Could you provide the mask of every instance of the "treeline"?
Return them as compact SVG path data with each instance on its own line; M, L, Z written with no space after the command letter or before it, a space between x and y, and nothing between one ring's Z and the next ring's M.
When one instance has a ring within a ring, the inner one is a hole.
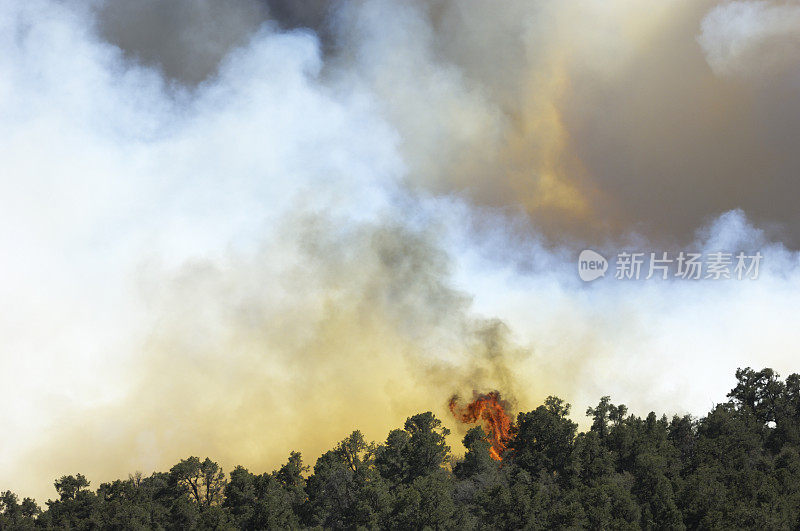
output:
M581 434L569 416L570 405L553 396L533 411L519 414L502 462L491 459L487 437L479 426L470 430L463 439L466 455L453 459L444 438L449 432L431 412L409 417L402 429L393 430L382 444L368 443L358 430L322 455L310 470L295 451L280 469L258 475L238 466L227 476L215 462L191 457L162 472L105 483L92 492L84 475L64 476L55 482L58 499L47 501L45 510L6 491L0 498L0 529L268 529L291 528L497 529L591 528L596 529L731 529L735 528L796 529L800 525L800 376L794 374L782 381L772 369L757 371L747 368L736 372L738 382L725 401L702 418L628 415L625 406L612 404L607 396L586 412L592 419L591 429Z

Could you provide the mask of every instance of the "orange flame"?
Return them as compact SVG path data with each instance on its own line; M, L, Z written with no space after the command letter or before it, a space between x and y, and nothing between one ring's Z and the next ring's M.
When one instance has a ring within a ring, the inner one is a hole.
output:
M502 456L511 437L512 420L507 411L507 403L501 399L499 391L493 391L487 394L481 394L474 392L473 401L462 407L458 407L459 396L453 396L449 403L449 408L455 418L464 423L472 423L481 422L488 439L491 444L490 455L494 460L502 460Z

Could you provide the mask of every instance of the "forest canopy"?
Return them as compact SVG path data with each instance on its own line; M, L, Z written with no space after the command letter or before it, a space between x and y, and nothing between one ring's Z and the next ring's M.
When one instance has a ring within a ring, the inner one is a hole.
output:
M379 443L368 441L356 430L318 458L311 468L298 452L290 452L286 464L270 472L252 472L240 466L227 473L210 458L187 457L166 471L144 476L140 473L93 487L83 474L62 476L53 483L58 496L41 506L10 491L0 492L0 529L264 529L289 528L514 529L524 528L659 529L753 528L796 529L800 524L800 374L781 379L773 369L737 369L737 382L726 400L701 418L649 414L641 419L605 397L586 411L592 426L583 433L570 417L570 405L554 396L532 411L519 413L504 438L502 456L493 455L493 439L479 422L463 436L464 456L454 457L446 441L449 430L430 411L412 416Z

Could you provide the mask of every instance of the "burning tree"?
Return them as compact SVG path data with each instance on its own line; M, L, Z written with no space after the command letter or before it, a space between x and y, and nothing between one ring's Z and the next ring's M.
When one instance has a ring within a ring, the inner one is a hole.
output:
M449 403L450 411L459 421L470 424L480 422L491 444L490 453L491 457L496 460L501 460L511 438L513 424L512 419L508 412L508 403L502 400L498 391L493 391L487 394L482 394L474 392L472 401L464 406L458 406L459 396L453 396Z

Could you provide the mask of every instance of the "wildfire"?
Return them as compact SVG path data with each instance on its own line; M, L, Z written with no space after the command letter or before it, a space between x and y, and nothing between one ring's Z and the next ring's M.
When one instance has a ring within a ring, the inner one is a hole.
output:
M456 419L464 423L472 423L481 422L491 444L490 455L494 460L502 460L502 456L511 437L512 420L506 411L507 403L501 399L499 391L493 391L487 394L481 394L474 392L473 401L462 407L458 406L458 396L453 396L449 403L450 410Z

